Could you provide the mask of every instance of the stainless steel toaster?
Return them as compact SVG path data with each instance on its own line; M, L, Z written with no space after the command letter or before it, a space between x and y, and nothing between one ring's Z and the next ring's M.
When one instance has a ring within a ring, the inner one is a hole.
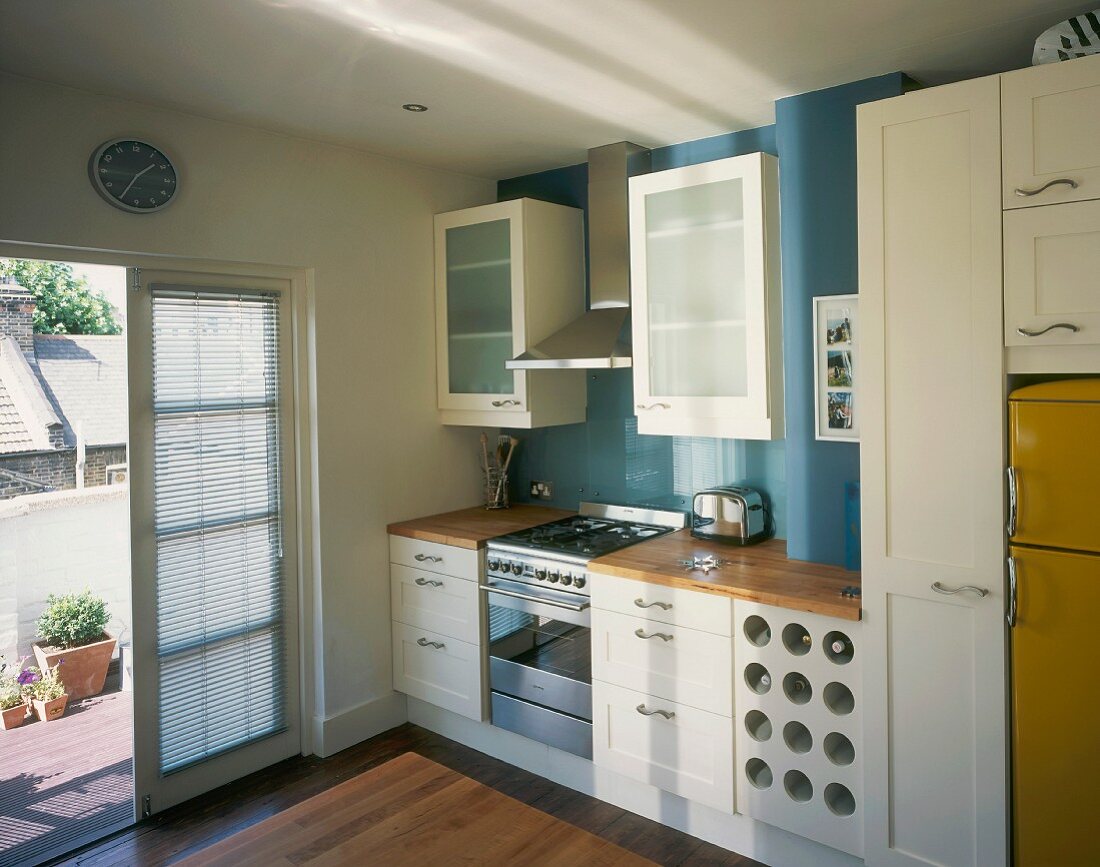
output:
M770 536L768 513L762 494L751 487L732 486L719 486L696 493L693 498L692 537L743 545L748 545L763 541Z

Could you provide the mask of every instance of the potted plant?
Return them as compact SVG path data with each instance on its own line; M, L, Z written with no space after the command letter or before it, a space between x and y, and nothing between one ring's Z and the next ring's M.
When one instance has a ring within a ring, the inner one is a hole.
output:
M23 693L31 704L38 719L43 722L49 722L60 718L64 714L69 697L59 673L63 660L43 673L32 667L21 673L20 680L26 681L23 685Z
M0 729L9 730L22 725L27 714L26 700L16 674L9 671L12 667L0 657Z
M63 655L65 664L60 677L70 699L77 700L98 694L102 691L107 671L116 646L116 639L105 632L109 617L105 601L86 590L79 594L51 595L47 597L47 608L37 622L37 629L41 639L32 646L40 670L47 671L55 668Z

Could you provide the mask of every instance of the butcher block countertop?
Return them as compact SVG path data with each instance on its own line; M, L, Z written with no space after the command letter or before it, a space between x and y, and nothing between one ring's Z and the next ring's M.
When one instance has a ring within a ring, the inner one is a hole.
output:
M746 547L693 539L687 529L638 544L590 561L588 571L674 587L731 596L765 604L857 621L861 615L861 599L841 596L842 588L860 585L860 574L839 567L788 559L785 541L777 539ZM705 576L701 570L687 571L680 561L710 555L724 562Z
M413 539L475 550L485 547L487 540L497 536L525 529L565 517L576 513L549 507L518 504L508 509L488 510L483 507L476 507L390 524L387 529L388 533Z

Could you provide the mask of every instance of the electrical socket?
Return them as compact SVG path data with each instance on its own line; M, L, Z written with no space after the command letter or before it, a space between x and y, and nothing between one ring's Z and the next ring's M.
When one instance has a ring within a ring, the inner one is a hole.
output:
M553 483L551 482L532 480L530 484L530 497L548 500L553 498Z

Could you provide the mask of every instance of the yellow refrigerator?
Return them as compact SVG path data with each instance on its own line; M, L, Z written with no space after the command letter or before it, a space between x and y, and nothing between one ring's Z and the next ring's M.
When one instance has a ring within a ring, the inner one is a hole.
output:
M1012 660L1013 839L1016 867L1100 865L1100 830L1095 826L1100 784L1100 686L1095 675L1100 664L1095 621L1100 611L1100 379L1080 379L1039 384L1014 391L1009 398L1010 429L1008 607Z

